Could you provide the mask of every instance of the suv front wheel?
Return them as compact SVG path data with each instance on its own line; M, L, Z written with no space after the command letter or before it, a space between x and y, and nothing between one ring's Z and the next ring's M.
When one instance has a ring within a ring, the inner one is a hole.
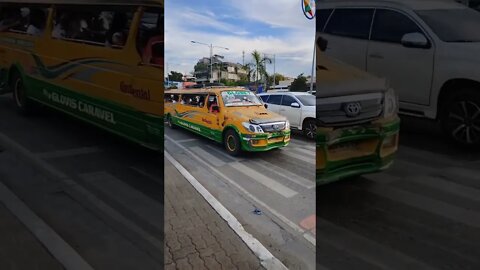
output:
M467 146L476 145L476 146L480 145L480 90L472 89L464 89L457 92L449 98L441 116L441 122L443 129L450 138L457 143Z

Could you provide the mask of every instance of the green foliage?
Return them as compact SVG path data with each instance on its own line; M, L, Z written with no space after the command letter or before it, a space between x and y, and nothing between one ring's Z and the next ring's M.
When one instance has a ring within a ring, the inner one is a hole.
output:
M175 71L171 71L169 75L168 74L168 79L171 81L183 81L183 74Z
M307 79L302 73L293 81L290 87L290 91L295 92L305 92L309 90L309 88L307 84Z

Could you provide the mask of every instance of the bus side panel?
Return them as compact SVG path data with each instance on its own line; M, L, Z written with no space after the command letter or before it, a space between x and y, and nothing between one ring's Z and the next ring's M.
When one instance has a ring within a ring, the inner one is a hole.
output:
M203 110L191 106L187 106L177 103L174 107L174 112L172 115L172 122L178 126L180 126L196 133L203 136L218 142L222 142L222 133L220 130L211 128L202 121L208 113Z
M69 90L66 88L54 85L31 77L27 77L27 82L33 91L30 91L30 98L36 101L61 111L117 134L153 149L159 149L163 142L163 134L162 118L145 114L117 104L111 101L94 98ZM146 132L150 131L150 137Z

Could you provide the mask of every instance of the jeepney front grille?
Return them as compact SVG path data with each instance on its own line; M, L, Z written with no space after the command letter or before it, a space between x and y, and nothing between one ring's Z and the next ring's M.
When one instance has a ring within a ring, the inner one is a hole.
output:
M317 98L317 118L320 122L319 125L330 126L344 126L364 123L372 121L380 117L383 111L383 93L372 93L374 94L355 95L343 97L321 98ZM360 112L354 116L348 115L346 108L347 104L356 103L360 105Z
M284 122L272 122L274 123L270 123L260 124L260 125L264 132L277 132L285 130L286 123Z

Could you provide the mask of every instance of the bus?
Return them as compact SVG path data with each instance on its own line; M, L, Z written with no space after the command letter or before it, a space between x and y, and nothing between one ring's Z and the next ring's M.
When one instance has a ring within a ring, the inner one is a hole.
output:
M163 7L163 0L94 0L63 1L51 0L0 1L0 93L13 93L13 100L19 112L28 115L40 105L52 108L111 132L139 144L155 150L163 150L163 60L164 56Z
M223 87L219 86L195 89L171 90L166 90L164 99L165 103L165 117L169 128L181 127L220 143L224 144L226 151L233 156L239 155L243 151L255 152L266 151L287 146L290 141L290 122L284 117L268 110L262 100L252 92L242 87Z
M336 60L326 56L322 53L327 47L328 41L317 35L317 53L316 57L317 69L317 77L316 108L317 116L316 177L317 185L321 185L347 178L380 171L389 168L393 163L396 152L398 148L400 121L397 114L398 108L398 101L394 90L388 87L385 79L381 79Z

